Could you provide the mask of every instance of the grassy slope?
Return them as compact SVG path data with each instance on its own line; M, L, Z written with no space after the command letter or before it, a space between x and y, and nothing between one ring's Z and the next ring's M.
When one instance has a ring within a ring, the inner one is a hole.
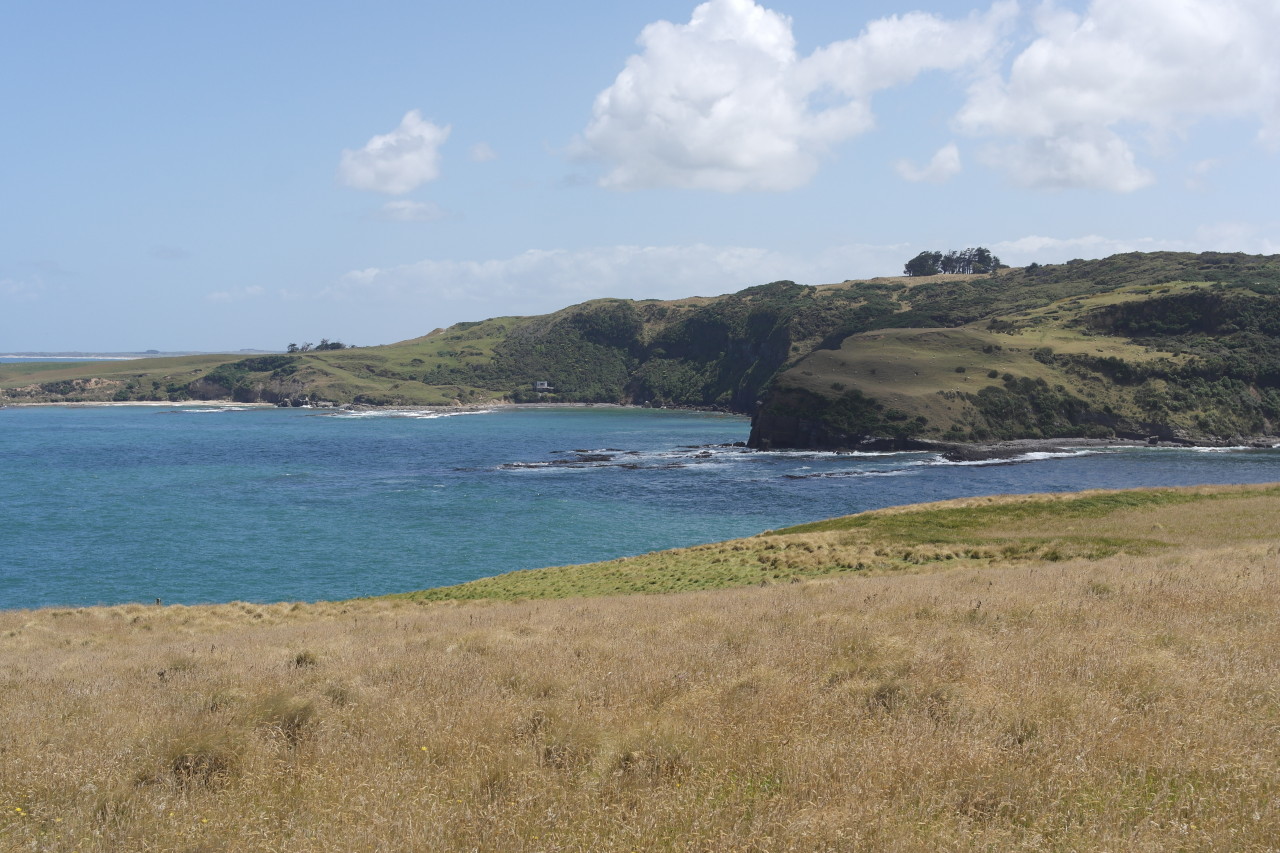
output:
M374 403L395 403L405 405L448 405L490 398L494 395L466 385L430 386L412 378L426 370L426 365L435 363L466 364L485 363L492 357L493 347L516 318L498 318L463 329L450 330L391 345L307 353L292 357L297 369L282 383L284 391L299 390L316 399L343 402L364 399ZM0 389L30 389L30 394L10 393L11 400L36 402L62 398L73 401L146 400L188 400L182 386L209 375L215 368L247 361L241 355L210 355L100 363L37 363L0 365ZM271 370L253 371L248 378L249 385L271 386ZM70 387L43 394L33 385L68 382ZM221 398L232 398L233 389L222 388ZM85 387L86 376L98 379ZM297 390L288 384L296 380Z
M35 382L70 381L87 377L97 377L110 382L126 382L130 379L144 378L148 380L177 378L185 374L195 375L222 364L238 361L244 356L221 354L104 362L33 362L0 364L0 388L8 389Z
M1205 487L1124 492L1082 492L1022 497L996 496L874 511L725 542L657 552L600 563L519 571L457 585L395 595L408 600L486 599L511 600L640 593L661 593L792 582L830 576L871 575L951 565L1015 565L1029 562L1157 553L1188 544L1225 546L1239 537L1258 539L1271 536L1270 528L1207 527L1196 520L1201 512L1236 514L1241 518L1261 518L1280 511L1280 487Z
M894 329L856 334L846 339L838 350L819 350L779 377L779 383L824 395L855 388L886 406L912 416L923 415L930 425L920 436L938 438L955 427L965 433L957 438L968 438L971 425L979 416L967 396L989 386L1001 387L1004 375L1041 381L1059 387L1099 408L1109 408L1137 421L1145 416L1132 400L1132 393L1096 378L1078 375L1035 359L1036 351L1049 346L1056 354L1077 353L1119 358L1137 364L1174 356L1121 340L1085 335L1054 325L1016 334L995 333L976 325L947 329Z
M1009 287L987 301L973 294L950 297L954 316L980 315L978 320L944 328L887 328L851 334L836 348L815 350L778 375L765 410L840 426L824 408L855 393L877 403L874 409L845 420L873 433L959 440L1006 438L1142 436L1145 432L1197 440L1229 439L1276 432L1275 377L1222 362L1220 354L1237 349L1263 361L1275 358L1274 329L1242 343L1233 326L1196 335L1175 329L1137 339L1098 327L1098 317L1123 306L1160 306L1195 297L1254 305L1260 313L1276 314L1275 300L1267 290L1207 281L1167 281L1148 272L1136 283L1118 285L1111 281L1056 281L1038 288L1048 301L1001 302L1017 290ZM882 417L889 410L900 414L899 423L918 416L928 422L905 433ZM1135 374L1121 381L1107 370L1116 365ZM1035 400L1024 380L1039 384ZM1208 342L1210 352L1189 351ZM947 285L934 281L926 286L939 290Z
M1276 486L963 501L854 516L746 540L756 545L871 545L893 552L919 548L971 550L1025 538L1083 543L1082 554L1055 560L957 557L938 572L908 561L909 572L831 576L793 584L670 595L522 602L357 601L345 603L94 608L0 613L0 848L18 850L371 850L596 851L1270 850L1280 835L1280 765L1275 752L1280 595L1275 568L1280 528ZM1141 544L1142 554L1090 552L1101 539Z
M852 335L836 350L818 350L782 377L785 382L820 393L834 381L843 381L892 406L929 412L938 423L946 423L947 417L938 412L938 392L970 392L998 377L988 377L989 370L1055 383L1067 382L1078 388L1081 380L1034 358L1035 351L1048 347L1056 353L1113 357L1136 363L1177 356L1119 338L1088 334L1067 325L1100 306L1141 299L1152 292L1149 287L1133 286L1094 296L1068 298L1032 309L1001 316L1017 329L1010 333L991 332L988 320L948 329L884 329ZM1205 285L1168 284L1166 293L1201 288Z

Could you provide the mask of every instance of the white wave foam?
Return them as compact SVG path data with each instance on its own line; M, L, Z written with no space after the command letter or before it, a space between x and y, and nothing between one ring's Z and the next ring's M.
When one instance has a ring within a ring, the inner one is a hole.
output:
M541 471L572 470L576 471L624 468L641 471L659 471L679 467L691 473L712 474L728 465L738 467L757 461L768 463L760 471L770 477L808 479L905 476L923 467L983 467L1077 458L1112 453L1190 450L1213 453L1266 449L1246 446L1182 448L1130 445L1112 445L1029 451L1011 456L976 460L951 460L933 451L877 452L833 452L757 451L739 447L694 447L637 452L607 448L571 451L575 454L612 455L608 460L576 461L567 450L562 458L544 461L506 464L499 467L505 470ZM879 462L865 468L832 468L830 462L861 462L865 460ZM784 467L775 464L782 460L810 463Z
M427 420L468 415L490 414L496 410L488 409L453 411L402 409L380 409L376 410L357 411L341 410L327 413L323 416L340 419L374 419L378 418L419 419Z
M1207 453L1230 453L1251 451L1280 449L1280 442L1266 447L1247 445L1219 446L1145 445L1128 445L1099 448L1096 452L1129 452L1152 453L1188 452Z
M940 456L922 463L933 466L948 466L979 467L1071 458L1107 453L1112 451L1106 448L1083 448L1081 449L1054 451L1033 451L1013 456L979 460L949 460Z
M227 412L250 411L256 407L244 406L221 406L219 407L181 408L172 410L176 413L202 414L209 413L223 413Z
M755 450L744 448L733 448L745 455L792 459L799 460L812 460L855 458L878 458L894 456L905 456L918 455L930 451L824 451L802 450Z
M450 412L414 412L406 413L405 417L412 419L425 419L427 420L472 415L481 415L490 414L495 410L466 410L468 411Z

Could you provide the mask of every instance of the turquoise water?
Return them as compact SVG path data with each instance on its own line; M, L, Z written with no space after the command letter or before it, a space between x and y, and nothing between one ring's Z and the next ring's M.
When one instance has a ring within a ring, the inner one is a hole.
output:
M1280 481L1280 450L1215 452L1142 448L1024 459L1012 464L952 464L925 453L874 454L760 453L723 445L747 439L747 419L717 414L605 408L512 410L442 416L408 412L330 413L309 410L207 406L0 408L0 608L163 600L182 603L335 599L444 585L515 569L591 561L746 535L775 527L889 505L971 495L1135 486Z

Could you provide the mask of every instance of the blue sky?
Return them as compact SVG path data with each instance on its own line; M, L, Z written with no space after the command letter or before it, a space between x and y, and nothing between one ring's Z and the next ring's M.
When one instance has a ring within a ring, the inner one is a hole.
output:
M521 4L499 3L102 3L10 0L0 16L0 351L275 348L325 337L365 345L405 340L458 321L549 311L588 298L711 295L783 278L814 284L897 273L920 250L986 245L1012 265L1157 249L1280 252L1280 55L1269 41L1280 29L1275 0L1062 0L1058 2L819 2L815 0Z

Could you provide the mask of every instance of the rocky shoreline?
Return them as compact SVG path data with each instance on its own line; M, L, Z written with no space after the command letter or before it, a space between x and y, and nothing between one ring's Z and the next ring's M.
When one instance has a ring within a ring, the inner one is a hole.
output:
M1212 441L1183 439L1168 439L1152 436L1145 440L1129 438L1038 438L1014 439L991 442L952 442L923 439L864 438L851 448L829 448L837 452L842 449L854 452L879 451L919 451L935 453L952 462L971 462L1013 459L1036 453L1065 453L1081 450L1126 447L1253 449L1271 449L1280 447L1280 437L1254 436ZM416 412L471 412L504 409L621 408L646 408L650 407L613 403L516 403L497 401L481 404L442 406L381 406L365 404L340 404L323 401L315 401L294 406L289 403L244 403L231 400L202 400L178 403L159 401L8 402L0 404L0 408L36 406L74 407L137 406L170 407L187 405L244 407L249 408L296 407L326 410L355 411L396 410ZM813 452L814 447L754 447L738 442L726 445L780 451ZM715 408L671 407L672 411L702 411L721 414L739 414Z
M1119 438L1103 439L1078 438L1006 440L988 443L964 443L918 440L911 441L906 449L936 452L950 461L984 461L1016 458L1034 453L1061 453L1079 450L1125 447L1203 448L1242 449L1271 449L1280 445L1276 439L1255 438L1214 442L1182 440L1159 440L1154 438L1145 441Z

